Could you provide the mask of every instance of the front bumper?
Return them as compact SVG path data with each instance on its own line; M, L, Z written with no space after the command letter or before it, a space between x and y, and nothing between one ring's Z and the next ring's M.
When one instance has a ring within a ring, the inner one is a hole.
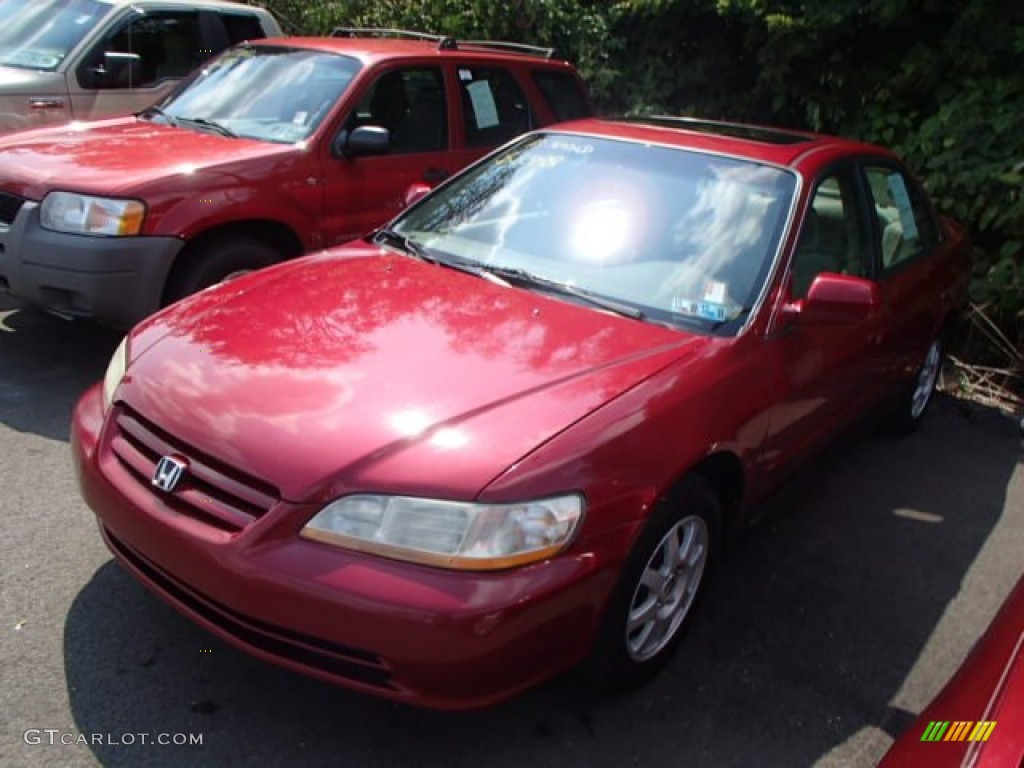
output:
M11 223L0 222L0 290L60 315L87 318L122 327L128 327L159 308L167 275L184 243L175 237L97 237L53 232L42 228L39 222L39 203L25 199Z
M145 585L190 618L238 648L270 662L348 687L392 699L435 708L460 709L487 706L574 666L585 658L597 627L598 618L614 582L615 570L593 552L560 557L519 569L493 573L454 572L377 558L298 538L298 529L316 510L278 501L264 516L236 532L223 530L174 509L119 465L109 446L112 427L104 428L99 386L89 389L77 406L73 421L72 450L83 494L97 515L104 538L118 560Z

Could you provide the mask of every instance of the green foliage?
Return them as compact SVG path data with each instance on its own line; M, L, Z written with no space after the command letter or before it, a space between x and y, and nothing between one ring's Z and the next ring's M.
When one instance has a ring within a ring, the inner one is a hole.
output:
M575 63L590 83L592 97L600 111L684 113L799 127L863 138L894 148L913 165L942 211L967 224L977 245L974 295L1022 344L1024 319L1024 75L1024 4L981 0L508 0L339 0L311 3L302 0L263 0L294 33L325 34L335 25L402 27L477 38L501 39L554 46Z

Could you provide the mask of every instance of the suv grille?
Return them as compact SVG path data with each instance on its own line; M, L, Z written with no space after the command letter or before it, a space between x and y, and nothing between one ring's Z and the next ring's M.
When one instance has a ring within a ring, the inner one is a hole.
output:
M114 421L116 428L111 444L113 454L129 475L152 492L159 493L150 483L161 456L174 455L188 460L188 468L172 493L160 494L161 498L177 511L225 531L238 531L270 510L279 498L278 491L271 486L196 451L124 406L119 406Z
M18 196L7 193L0 192L0 224L10 225L14 220L25 201L25 199Z

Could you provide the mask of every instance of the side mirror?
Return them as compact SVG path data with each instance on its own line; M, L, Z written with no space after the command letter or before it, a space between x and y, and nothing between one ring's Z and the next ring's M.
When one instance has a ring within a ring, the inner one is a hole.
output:
M851 324L865 321L877 310L881 302L879 286L876 282L863 278L826 272L818 275L811 284L806 298L787 306L787 311L798 318L800 323L823 324Z
M104 88L133 87L141 81L141 56L134 53L111 51L104 51L102 65L85 68L82 86L89 88Z
M403 197L403 207L408 208L415 204L424 197L431 192L432 188L424 183L418 182L410 185L405 191Z
M383 155L389 153L391 148L389 131L385 127L366 125L355 127L351 132L341 132L336 139L332 148L336 156L354 157Z

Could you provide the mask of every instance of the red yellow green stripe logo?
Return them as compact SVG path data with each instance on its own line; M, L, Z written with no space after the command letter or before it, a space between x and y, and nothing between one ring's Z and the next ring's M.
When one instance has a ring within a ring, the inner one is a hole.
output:
M960 742L964 741L977 742L984 742L988 740L996 724L996 721L930 721L921 737L921 741L949 741Z

